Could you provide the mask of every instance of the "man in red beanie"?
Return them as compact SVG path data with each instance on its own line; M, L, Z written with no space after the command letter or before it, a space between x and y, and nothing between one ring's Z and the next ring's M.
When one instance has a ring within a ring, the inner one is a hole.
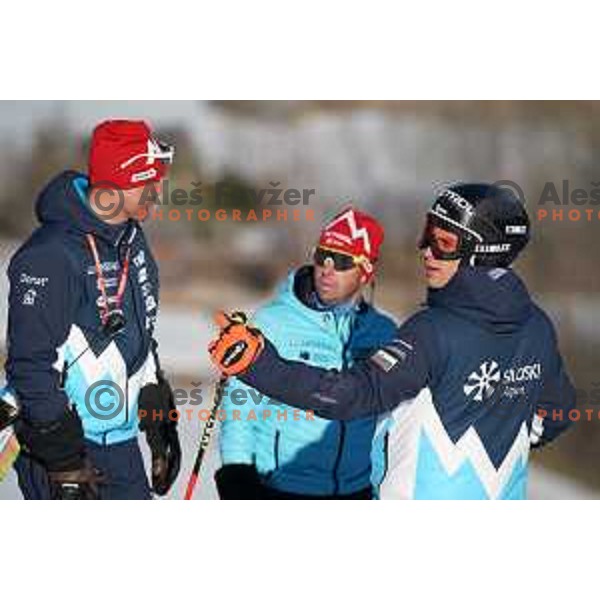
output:
M166 174L167 166L173 160L174 148L158 141L154 138L147 124L142 121L106 121L97 126L92 135L89 159L89 177L90 191L88 200L92 209L101 220L111 224L119 224L131 219L141 220L147 214L148 206L155 200L161 181Z
M161 373L153 335L158 306L158 270L139 223L145 208L141 203L154 196L144 186L159 184L173 158L173 149L158 142L144 121L104 121L93 131L89 159L89 175L67 170L53 179L41 193L35 206L40 225L12 258L8 273L10 280L7 381L18 400L21 417L14 427L22 450L15 464L21 490L26 499L144 499L167 493L179 471L180 450L175 423L151 419L154 414L166 415L173 405L171 389ZM152 486L148 483L137 439L139 429L144 430L152 453ZM148 415L138 423L138 414Z
M375 427L375 418L360 419L349 423L321 418L309 413L302 413L266 397L256 404L257 392L236 379L231 379L225 392L223 407L227 418L223 421L220 440L223 466L215 476L221 499L371 499L371 449ZM313 263L293 271L272 301L257 311L254 321L269 337L282 356L312 365L338 369L369 353L380 344L390 342L395 332L394 322L363 299L365 287L372 283L384 229L372 216L349 207L342 211L323 228L313 254Z

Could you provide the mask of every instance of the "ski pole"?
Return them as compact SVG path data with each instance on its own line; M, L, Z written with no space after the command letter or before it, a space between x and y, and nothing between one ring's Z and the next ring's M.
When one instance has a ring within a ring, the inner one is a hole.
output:
M207 420L203 430L198 451L193 468L188 481L184 497L184 500L191 500L197 483L203 459L213 433L218 411L222 401L223 393L227 380L227 376L222 376L218 382L215 391L213 407Z
M202 434L198 451L194 465L188 481L184 497L184 501L192 498L198 479L203 459L210 442L214 428L217 415L219 409L222 401L224 388L227 382L227 376L222 375L217 384L215 391L213 407L205 425ZM234 311L228 315L224 315L227 320L232 323L246 324L248 320L246 314L241 311Z

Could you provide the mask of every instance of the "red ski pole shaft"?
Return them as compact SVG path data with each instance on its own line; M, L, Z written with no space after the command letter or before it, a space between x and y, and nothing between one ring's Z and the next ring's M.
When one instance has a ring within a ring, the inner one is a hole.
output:
M214 430L217 414L222 401L223 392L227 380L227 376L222 376L216 386L214 404L203 430L198 451L193 468L187 483L184 500L191 500L198 481L203 459L210 442Z

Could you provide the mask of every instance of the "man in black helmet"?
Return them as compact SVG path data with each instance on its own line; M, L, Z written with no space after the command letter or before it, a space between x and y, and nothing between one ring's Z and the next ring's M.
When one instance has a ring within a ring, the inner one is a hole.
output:
M552 322L531 299L523 282L509 267L529 240L530 224L523 205L510 191L488 184L457 184L439 195L429 212L420 245L428 291L426 307L406 321L398 330L394 341L344 372L327 370L281 359L271 344L256 329L233 324L225 328L209 348L215 364L231 373L238 361L246 366L235 374L247 384L298 408L311 409L325 418L342 420L381 414L379 435L384 439L386 469L379 490L380 498L525 499L529 448L551 441L569 426L569 414L575 404L575 392L564 369Z

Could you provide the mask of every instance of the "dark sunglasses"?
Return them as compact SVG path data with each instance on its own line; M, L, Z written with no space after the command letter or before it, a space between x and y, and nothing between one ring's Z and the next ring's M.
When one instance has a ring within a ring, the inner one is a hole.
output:
M319 266L324 266L327 259L331 259L335 270L338 271L347 271L352 269L357 266L358 262L357 258L351 255L333 251L322 247L317 247L314 251L313 259L315 264Z

